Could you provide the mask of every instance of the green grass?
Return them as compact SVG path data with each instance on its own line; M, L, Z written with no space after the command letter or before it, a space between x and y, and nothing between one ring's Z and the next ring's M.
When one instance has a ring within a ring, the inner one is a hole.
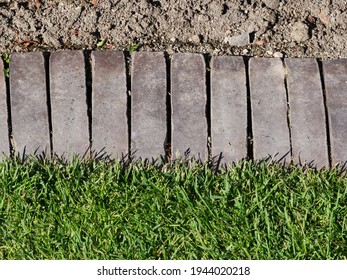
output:
M0 259L347 259L347 178L338 167L328 171L299 168L294 166L283 167L278 164L242 162L217 174L205 164L195 164L177 163L172 166L146 165L138 163L128 165L115 162L78 160L67 162L60 160L51 161L32 158L25 161L4 159L0 164Z

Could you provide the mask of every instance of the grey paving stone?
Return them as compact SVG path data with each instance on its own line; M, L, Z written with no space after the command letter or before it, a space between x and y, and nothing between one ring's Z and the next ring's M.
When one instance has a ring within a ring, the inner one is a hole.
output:
M205 70L204 57L200 54L187 54L179 53L173 55L171 67L171 88L172 110L172 146L173 156L177 156L177 152L182 156L190 148L190 155L203 160L207 159L208 155L207 144L207 123L205 111L207 98L206 99Z
M0 154L2 155L4 154L8 156L9 155L9 151L8 128L7 121L8 117L7 112L6 89L5 77L4 74L3 63L0 63Z
M36 52L32 53L15 53L11 55L10 66L11 71L10 80L11 105L12 125L12 130L15 147L15 151L23 154L24 148L26 154L33 154L36 149L38 154L45 152L49 157L50 153L49 122L48 115L44 61L42 53Z
M135 52L132 57L131 96L131 147L132 152L136 152L135 156L144 159L158 158L161 155L165 155L164 144L166 136L166 92L167 88L166 81L166 67L164 53Z
M326 125L324 103L318 64L315 59L297 59L293 58L285 60L288 72L287 79L287 85L289 97L290 109L291 136L292 142L293 159L297 164L299 161L308 163L314 160L314 164L318 167L329 167L328 148L327 144Z
M89 144L89 134L86 97L85 76L84 59L82 51L60 51L51 53L50 62L50 86L52 115L53 137L53 151L59 156L63 155L69 158L74 154L83 155L88 150Z
M127 98L126 75L124 56L123 52L92 52L92 74L93 78L92 109L92 146L94 151L99 152L104 148L104 151L113 158L121 158L128 153L128 133L127 118L126 114L127 110Z
M347 161L347 59L324 61L323 64L323 68L326 91L326 95L329 121L331 145L331 151L332 163L333 165Z
M249 64L250 86L252 113L252 120L254 151L254 159L263 159L269 155L274 156L278 153L278 156L274 159L279 159L290 151L290 142L289 131L287 123L287 106L286 93L284 83L284 70L281 59L277 58L251 58ZM290 153L286 158L286 162L290 161Z
M221 163L235 162L247 157L247 95L246 78L244 62L242 57L221 56L212 58L211 73L211 104L212 108L211 115L212 156L216 156L222 153L223 157Z

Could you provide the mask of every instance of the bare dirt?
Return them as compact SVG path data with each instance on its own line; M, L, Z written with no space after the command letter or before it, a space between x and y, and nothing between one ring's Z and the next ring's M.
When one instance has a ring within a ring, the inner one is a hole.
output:
M315 57L326 59L347 57L347 4L345 0L319 0L315 1L295 0L177 0L60 0L14 0L0 0L0 53L22 51L73 49L95 49L140 50L153 51L210 53L216 55L228 54L273 57Z

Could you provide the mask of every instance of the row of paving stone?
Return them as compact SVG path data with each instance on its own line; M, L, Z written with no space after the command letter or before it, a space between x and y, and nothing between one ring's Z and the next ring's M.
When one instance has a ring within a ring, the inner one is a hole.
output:
M322 72L316 59L250 58L248 68L242 57L224 56L211 58L210 68L206 68L205 58L200 54L175 54L168 60L163 53L136 52L132 54L130 69L126 68L126 59L123 52L91 52L92 88L91 109L92 113L91 129L92 149L98 151L103 149L115 159L130 151L136 151L135 156L143 158L155 158L165 153L164 148L167 135L167 116L171 122L171 147L173 156L189 149L191 156L207 159L209 142L213 156L223 153L223 162L233 162L247 157L248 143L252 143L252 154L256 160L272 155L286 156L287 161L291 158L296 162L315 162L320 168L347 161L347 59L322 62ZM50 53L48 69L42 53L16 53L11 55L10 66L10 102L13 141L16 151L21 152L25 149L27 153L50 151L50 134L49 113L51 118L51 132L53 152L59 155L84 154L90 145L85 59L82 51L63 51ZM8 110L6 100L6 84L1 68L0 81L0 151L9 154L8 121ZM168 109L167 96L171 97L171 113ZM45 75L49 68L49 80ZM212 138L208 140L209 130ZM128 137L129 130L131 142Z

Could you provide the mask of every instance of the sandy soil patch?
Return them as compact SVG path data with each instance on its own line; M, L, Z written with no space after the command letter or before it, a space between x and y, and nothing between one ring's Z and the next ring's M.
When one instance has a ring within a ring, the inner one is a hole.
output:
M196 52L216 54L248 55L257 56L316 57L325 59L347 57L347 1L333 0L306 1L302 0L241 0L237 1L207 0L85 0L43 0L19 1L0 0L0 52L70 49L106 49L127 50L131 48L140 50L176 52Z

